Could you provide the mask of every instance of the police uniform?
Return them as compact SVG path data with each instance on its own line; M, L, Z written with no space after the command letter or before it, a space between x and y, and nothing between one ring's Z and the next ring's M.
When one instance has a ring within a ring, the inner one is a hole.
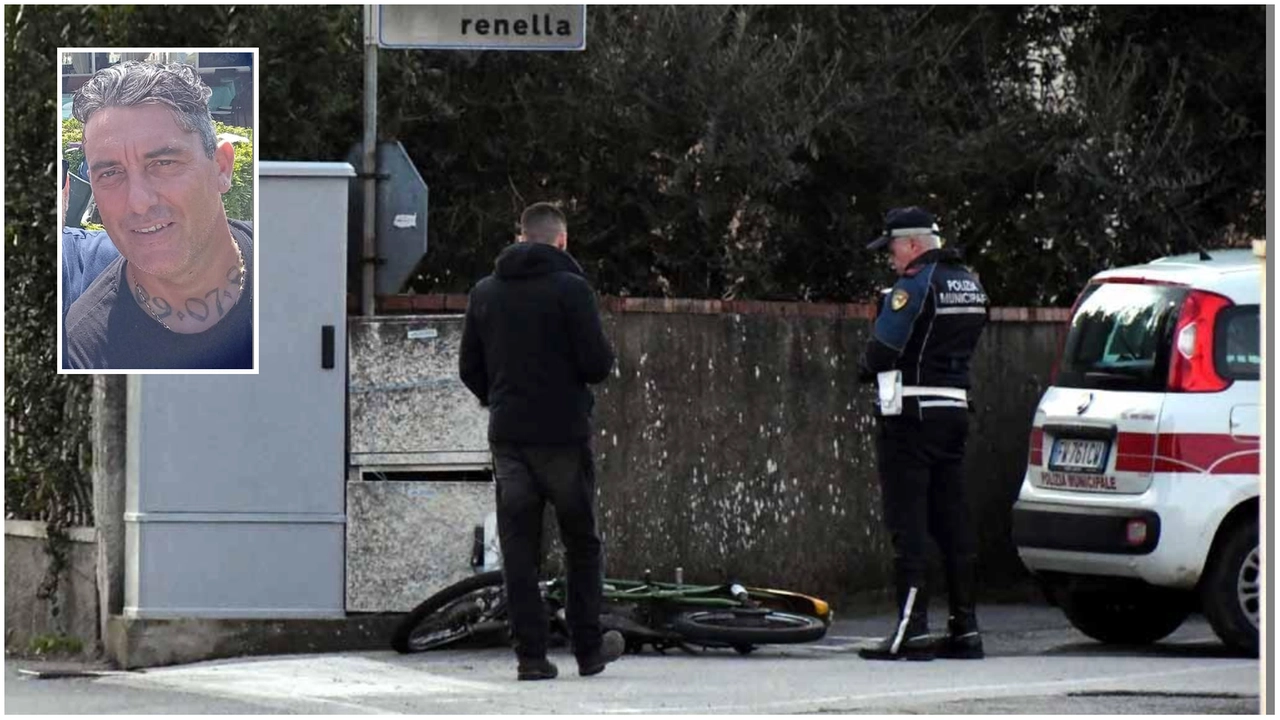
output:
M899 617L896 627L882 643L859 653L867 659L930 659L934 656L980 658L983 652L975 614L975 581L976 541L963 486L963 459L968 431L970 359L987 320L988 298L977 276L960 262L960 254L953 249L933 249L915 257L883 299L862 363L861 380L877 380L878 409L877 452L885 516L895 553L895 580ZM928 535L933 537L943 552L950 602L949 633L938 641L928 635L926 572ZM869 245L872 250L884 247L895 237L938 235L933 216L918 208L893 209L886 217L886 234Z

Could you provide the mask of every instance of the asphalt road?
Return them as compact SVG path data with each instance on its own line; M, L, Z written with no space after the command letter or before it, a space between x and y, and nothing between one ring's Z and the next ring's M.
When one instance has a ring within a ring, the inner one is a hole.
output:
M855 651L889 629L890 616L837 621L823 641L806 645L763 647L746 657L727 650L629 654L595 678L579 678L567 649L552 652L563 673L555 682L517 683L511 651L502 648L449 650L402 657L390 651L239 659L84 678L38 679L18 673L32 663L6 660L5 709L6 713L182 713L221 713L642 714L941 713L952 714L1194 714L1259 712L1259 661L1227 654L1202 618L1194 616L1169 639L1148 647L1103 647L1069 628L1057 610L1040 605L981 607L988 658L982 661L870 662L859 659Z

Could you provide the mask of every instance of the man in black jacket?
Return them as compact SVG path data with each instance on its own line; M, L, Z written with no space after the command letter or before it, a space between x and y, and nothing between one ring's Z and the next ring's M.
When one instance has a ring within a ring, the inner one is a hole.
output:
M494 460L497 512L503 567L520 681L556 678L557 667L546 659L548 627L538 587L543 509L549 500L555 508L568 566L567 618L580 676L595 675L621 654L625 641L615 630L602 634L599 622L603 579L601 544L596 529L594 459L590 445L593 396L587 385L602 382L613 368L614 356L604 335L594 294L577 262L566 252L567 228L564 215L553 205L539 202L523 211L519 241L505 248L497 258L494 273L480 281L470 293L460 350L460 377L490 413L488 436Z

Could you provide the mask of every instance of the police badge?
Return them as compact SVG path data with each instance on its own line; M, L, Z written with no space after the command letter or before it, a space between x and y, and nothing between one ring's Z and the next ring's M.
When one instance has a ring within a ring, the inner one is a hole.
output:
M893 291L890 303L892 311L898 311L905 307L909 300L909 295L907 291L900 289L898 289Z

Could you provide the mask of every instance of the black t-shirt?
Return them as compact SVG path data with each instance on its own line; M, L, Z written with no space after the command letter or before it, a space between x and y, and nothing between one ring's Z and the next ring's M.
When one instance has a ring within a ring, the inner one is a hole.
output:
M112 262L72 305L67 314L64 345L65 366L74 369L253 369L253 293L254 249L252 224L230 219L230 229L244 256L246 274L243 295L221 320L204 332L193 334L176 333L164 327L137 304L127 283L126 260L121 257Z

